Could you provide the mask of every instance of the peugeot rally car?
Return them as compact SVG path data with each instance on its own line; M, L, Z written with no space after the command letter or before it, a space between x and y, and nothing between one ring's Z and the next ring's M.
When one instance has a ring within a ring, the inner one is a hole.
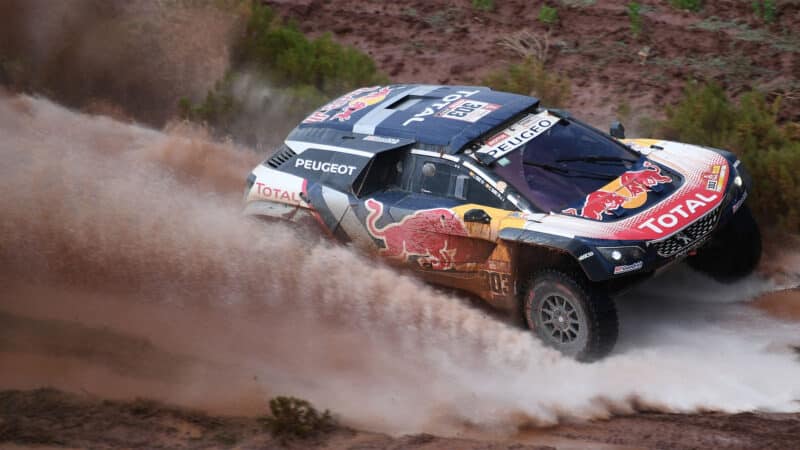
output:
M284 146L250 173L245 194L245 214L319 226L328 235L406 266L431 282L470 292L497 307L522 311L528 326L547 344L581 360L593 360L610 352L617 338L617 317L612 295L686 257L692 266L719 280L734 280L750 273L757 263L762 249L758 228L745 204L751 182L736 156L726 151L666 141L639 139L625 140L622 125L612 126L612 137L570 117L566 112L543 108L536 98L493 91L484 87L415 85L364 87L333 101L311 114L289 134Z

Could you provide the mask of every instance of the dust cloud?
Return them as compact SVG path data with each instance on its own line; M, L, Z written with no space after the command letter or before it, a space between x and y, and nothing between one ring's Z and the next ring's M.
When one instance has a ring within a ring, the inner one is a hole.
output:
M241 185L259 155L232 144L211 142L200 130L177 127L164 132L73 112L42 99L0 95L0 303L0 366L15 368L0 374L2 388L27 388L41 385L111 397L149 397L232 414L262 414L269 395L297 395L336 412L346 424L379 431L457 433L469 427L504 433L522 425L541 425L649 410L677 412L766 410L791 412L800 409L800 365L790 347L799 341L797 324L771 319L741 301L771 287L756 278L726 289L684 269L645 285L620 300L622 330L617 351L607 359L590 365L577 363L541 346L529 333L336 244L306 239L289 226L256 222L240 215Z
M65 2L54 2L46 0L6 0L0 3L0 83L19 91L44 92L62 104L90 111L116 109L135 120L160 127L178 112L178 100L184 96L200 101L216 81L223 77L229 65L231 43L244 30L240 8L247 6L245 2L222 0L76 0Z

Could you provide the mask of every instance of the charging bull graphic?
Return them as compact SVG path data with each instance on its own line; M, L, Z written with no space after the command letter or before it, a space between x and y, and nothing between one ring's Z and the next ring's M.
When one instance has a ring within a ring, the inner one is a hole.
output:
M368 231L373 237L384 242L384 248L379 251L382 256L403 261L415 258L418 264L423 267L429 267L435 270L450 270L455 268L455 259L458 248L450 248L450 239L468 236L468 231L461 219L452 210L441 208L418 211L403 218L400 222L389 224L382 228L377 227L377 222L383 214L384 209L383 204L370 198L366 203L366 207L369 212L366 223Z
M645 160L642 169L623 173L620 177L598 190L587 195L580 212L575 208L564 209L562 213L599 220L603 220L605 214L609 214L619 208L632 209L640 207L646 202L648 194L655 186L672 182L672 178L661 173L660 167Z
M348 121L352 116L356 112L385 100L391 92L393 88L389 87L372 86L374 87L361 88L351 92L323 106L306 118L302 123L307 124L324 122L328 120L336 119L341 122ZM333 112L344 107L344 109L338 113L331 116Z
M344 110L333 116L334 119L338 119L340 121L348 121L354 113L368 107L376 104L384 100L391 91L391 87L384 87L379 90L350 100Z

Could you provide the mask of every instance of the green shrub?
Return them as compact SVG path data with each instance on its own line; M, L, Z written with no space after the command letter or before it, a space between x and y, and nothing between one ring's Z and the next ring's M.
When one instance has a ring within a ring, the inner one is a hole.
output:
M545 70L543 63L531 58L527 58L522 63L509 65L507 68L496 71L484 79L483 83L493 89L497 90L517 93L525 95L533 95L539 98L543 104L552 107L564 107L571 94L571 84L568 79L557 74L549 73Z
M730 150L737 154L753 177L754 187L749 204L753 210L761 219L795 232L800 231L800 137L795 132L797 124L791 123L783 125L778 122L779 99L769 103L763 93L752 91L741 95L738 104L730 101L721 87L715 84L687 86L684 99L675 107L668 108L666 120L656 123L654 130L655 135L668 139Z
M775 21L777 14L777 6L775 0L754 0L752 4L755 15L763 20L768 23L771 23Z
M702 8L703 4L702 0L670 0L670 4L674 7L695 12L699 11Z
M269 405L271 415L260 420L266 429L275 437L282 441L290 439L305 439L318 436L331 431L336 428L336 423L328 409L321 414L307 401L292 397L279 396L270 400Z
M642 30L642 26L641 5L636 2L630 2L627 6L627 13L629 17L631 32L634 38L638 38Z
M483 11L492 11L494 8L494 0L472 0L472 8Z
M266 82L271 87L279 88L284 96L288 96L286 116L298 119L331 98L362 86L378 84L388 81L385 76L379 73L373 60L367 55L354 48L341 45L333 41L330 35L326 34L314 39L308 39L294 24L281 22L270 7L254 2L246 26L245 32L234 45L232 68L207 94L203 100L196 104L185 98L180 100L179 109L182 117L190 120L206 122L219 134L237 135L232 126L244 112L241 100L235 96L232 89L237 79L247 72Z
M544 5L540 9L538 16L539 21L545 24L552 25L557 23L559 19L558 14L558 9Z
M278 22L269 6L256 4L254 8L244 36L235 47L234 67L254 66L263 74L268 76L276 83L283 86L296 85L310 85L327 94L338 94L355 87L373 83L378 79L383 79L370 57L351 47L345 47L334 42L328 33L310 41L293 23L285 24Z

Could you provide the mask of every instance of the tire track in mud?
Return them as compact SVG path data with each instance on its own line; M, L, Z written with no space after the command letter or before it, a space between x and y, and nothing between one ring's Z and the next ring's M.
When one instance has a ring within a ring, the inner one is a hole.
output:
M258 413L267 395L282 393L300 396L339 413L350 425L391 432L415 431L458 432L466 427L498 431L647 410L671 412L770 410L800 410L800 365L790 347L798 342L796 323L775 321L740 302L770 287L755 279L724 289L684 269L643 286L620 301L623 328L619 348L610 358L592 365L579 364L541 346L530 334L340 246L306 239L285 226L256 223L239 215L240 188L248 171L260 158L245 149L211 142L198 130L169 130L165 133L71 112L40 98L0 96L0 211L0 281L6 288L0 299L1 319L15 324L16 332L2 334L0 364L6 367L28 358L19 374L0 377L0 383L16 386L35 383L37 366L53 373L68 365L70 377L44 377L57 387L119 397L149 396L217 411ZM82 344L55 359L54 341L73 339ZM130 352L140 342L150 351ZM172 376L159 376L160 366ZM97 336L98 328L112 334Z

